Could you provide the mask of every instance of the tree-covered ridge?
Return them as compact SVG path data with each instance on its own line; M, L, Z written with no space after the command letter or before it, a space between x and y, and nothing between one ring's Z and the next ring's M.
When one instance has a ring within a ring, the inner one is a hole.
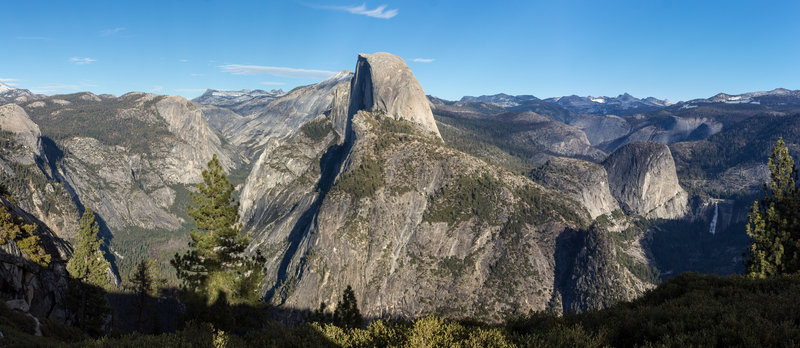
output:
M40 127L42 134L56 141L77 137L92 137L109 146L123 146L137 152L148 152L154 150L153 146L172 136L172 133L168 130L166 121L159 115L155 104L164 97L132 93L116 98L101 98L85 93L58 95L25 105L25 110L33 121Z

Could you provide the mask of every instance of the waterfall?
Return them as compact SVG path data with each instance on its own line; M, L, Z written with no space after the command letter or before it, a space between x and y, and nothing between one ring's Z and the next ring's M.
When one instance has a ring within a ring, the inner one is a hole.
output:
M716 231L717 222L718 218L718 203L714 203L715 206L714 215L710 224L710 227L709 232L713 235L715 235Z

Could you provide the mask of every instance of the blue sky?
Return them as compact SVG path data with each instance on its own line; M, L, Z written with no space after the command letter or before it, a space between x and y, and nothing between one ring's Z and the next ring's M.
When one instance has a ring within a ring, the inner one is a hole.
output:
M151 1L26 1L4 1L0 8L0 81L46 94L86 91L118 94L140 91L196 97L205 89L288 89L318 81L331 72L354 68L357 53L386 51L404 58L428 94L455 100L462 96L501 93L532 94L542 98L565 95L615 96L626 91L638 97L652 96L676 101L711 96L719 92L736 93L777 88L800 89L800 2L796 1L445 1L250 1L244 2L200 0L181 2Z

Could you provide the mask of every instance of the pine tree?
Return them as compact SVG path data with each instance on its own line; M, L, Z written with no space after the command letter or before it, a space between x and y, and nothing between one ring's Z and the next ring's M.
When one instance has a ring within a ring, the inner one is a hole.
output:
M202 173L203 182L197 185L197 193L190 194L194 205L187 208L188 214L195 221L197 228L190 232L190 250L182 255L176 254L171 263L176 270L178 278L182 280L185 289L206 297L208 303L213 303L222 292L227 293L226 298L231 304L242 303L257 303L261 298L262 281L264 276L261 265L264 261L259 252L255 257L245 256L245 250L250 240L240 234L240 227L238 223L238 207L232 196L234 188L225 175L216 154Z
M130 279L134 292L136 295L136 304L138 312L137 325L137 330L141 333L143 333L143 316L147 302L154 289L154 280L147 262L143 260L138 263L136 267L132 272Z
M80 225L72 257L68 262L67 269L72 278L69 285L69 298L68 303L76 313L76 319L79 327L93 335L97 336L103 333L103 328L107 316L110 312L105 297L105 288L111 284L109 274L110 264L105 258L104 253L101 248L102 240L98 236L99 228L92 210L88 206L80 221Z
M107 287L111 281L108 272L110 268L110 263L105 259L105 255L101 248L103 242L99 235L99 226L95 220L95 216L91 208L87 207L80 221L80 225L73 254L67 265L67 270L72 277L86 283L101 287Z
M334 312L334 324L344 328L360 328L363 324L363 318L358 308L354 292L349 284L344 291L341 299L337 304L337 306Z
M771 181L763 186L764 198L754 204L750 211L746 228L747 233L752 239L749 257L746 262L746 272L749 276L761 278L783 274L794 273L800 270L800 219L800 210L800 190L798 176L798 171L784 141L779 138L768 161L768 165L771 175Z

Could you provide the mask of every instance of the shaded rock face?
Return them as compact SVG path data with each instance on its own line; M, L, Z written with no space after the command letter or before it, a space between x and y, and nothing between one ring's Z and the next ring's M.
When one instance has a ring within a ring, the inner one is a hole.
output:
M430 132L441 138L430 108L429 103L422 88L407 65L401 58L387 53L380 52L372 54L360 54L358 60L354 76L351 83L349 115L354 115L358 110L373 111L382 111L397 120L408 120L421 126L425 131Z
M29 260L27 255L21 252L14 241L10 241L0 246L0 297L4 298L10 306L31 314L37 317L45 317L65 322L70 316L65 307L63 302L66 297L69 277L66 268L66 260L71 256L72 250L68 243L58 238L46 225L4 198L0 197L0 204L13 214L22 218L26 224L34 224L38 227L34 233L39 237L45 250L52 256L51 263L48 267L42 267Z
M624 210L650 218L677 218L683 216L687 211L688 195L679 184L673 159L669 147L661 143L649 142L627 144L620 148L609 156L603 163L609 178L609 185L611 192L618 201Z

